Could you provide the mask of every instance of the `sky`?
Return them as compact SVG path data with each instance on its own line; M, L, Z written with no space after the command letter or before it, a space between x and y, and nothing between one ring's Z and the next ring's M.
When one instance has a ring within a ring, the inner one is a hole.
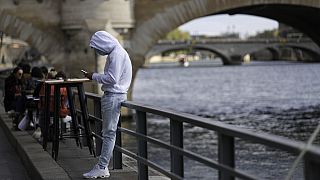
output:
M240 37L244 38L250 35L255 35L258 31L260 32L264 30L268 30L278 28L278 22L273 20L261 17L256 16L244 15L216 15L195 19L179 27L180 30L186 31L193 35L219 35L226 32L235 32L240 33Z

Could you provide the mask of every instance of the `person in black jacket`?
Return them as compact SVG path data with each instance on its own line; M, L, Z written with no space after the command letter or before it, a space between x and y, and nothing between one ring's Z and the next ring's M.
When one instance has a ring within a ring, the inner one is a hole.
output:
M5 88L4 101L5 111L7 112L12 110L16 112L22 112L24 108L22 102L21 102L23 97L22 96L22 83L21 79L22 77L23 71L20 67L16 67L13 71L5 80Z
M5 81L4 104L6 113L7 112L13 112L14 116L14 120L13 122L14 128L17 128L19 121L21 118L25 110L25 105L26 99L25 101L25 96L22 95L22 83L21 79L22 77L23 71L20 67L16 67L13 71L5 80Z

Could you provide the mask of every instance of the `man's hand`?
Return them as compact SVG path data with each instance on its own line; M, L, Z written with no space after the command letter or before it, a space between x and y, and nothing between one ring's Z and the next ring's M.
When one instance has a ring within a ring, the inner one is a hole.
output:
M86 77L91 80L92 80L93 72L87 72L89 73L84 73L85 77Z

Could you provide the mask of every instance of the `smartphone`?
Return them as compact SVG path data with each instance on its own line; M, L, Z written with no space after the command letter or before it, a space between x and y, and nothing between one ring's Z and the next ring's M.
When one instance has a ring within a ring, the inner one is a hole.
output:
M89 73L87 71L83 70L80 71L86 74L87 73Z

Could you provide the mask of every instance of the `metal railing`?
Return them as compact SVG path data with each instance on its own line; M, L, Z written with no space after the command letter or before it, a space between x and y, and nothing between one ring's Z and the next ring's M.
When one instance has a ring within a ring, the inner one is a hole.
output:
M296 155L300 153L303 149L308 148L304 156L304 171L305 179L316 179L320 177L320 148L316 146L311 146L307 147L305 143L291 140L286 138L269 134L253 132L249 130L242 129L237 127L197 116L165 109L144 105L137 103L128 101L122 103L122 106L136 111L136 131L131 130L121 127L121 121L119 121L115 149L113 157L113 167L116 169L122 169L122 153L137 160L138 168L138 175L139 179L148 179L148 168L150 167L172 179L183 179L184 175L184 157L187 157L219 171L219 179L225 180L229 180L237 178L244 179L260 179L260 178L240 170L235 167L235 138L239 138L243 140L265 145L276 149L283 150ZM183 146L183 122L194 126L207 129L218 133L218 162L185 149ZM169 118L170 120L170 144L154 138L147 135L147 118L146 113L149 113ZM86 93L86 97L88 101L92 101L93 105L93 114L90 114L89 117L95 128L93 133L96 143L96 151L99 156L102 143L101 134L102 122L100 108L100 96L96 94ZM170 172L159 165L153 162L148 159L148 142L170 151L171 167ZM132 136L137 138L137 153L132 152L122 147L121 138L122 133Z

